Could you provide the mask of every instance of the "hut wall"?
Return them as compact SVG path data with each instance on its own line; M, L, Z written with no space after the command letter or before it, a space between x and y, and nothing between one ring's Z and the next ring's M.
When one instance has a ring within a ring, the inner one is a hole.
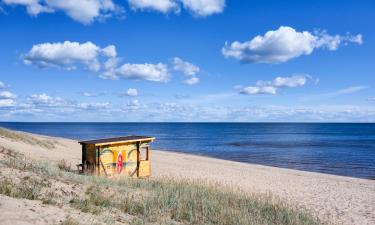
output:
M99 171L100 175L105 175L110 176L119 174L129 176L137 176L137 143L132 143L130 144L122 144L103 146L99 147L100 149L100 160Z
M83 161L82 163L85 169L83 170L87 173L93 173L95 172L96 162L96 152L95 145L91 144L86 144L82 146L83 150Z

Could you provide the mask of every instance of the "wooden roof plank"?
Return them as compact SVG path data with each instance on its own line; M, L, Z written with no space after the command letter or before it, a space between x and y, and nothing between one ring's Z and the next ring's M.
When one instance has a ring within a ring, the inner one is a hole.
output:
M103 145L118 144L122 143L126 143L142 141L152 141L156 138L147 136L140 136L132 135L130 136L126 136L109 138L99 139L89 140L83 141L79 141L80 144L86 144Z

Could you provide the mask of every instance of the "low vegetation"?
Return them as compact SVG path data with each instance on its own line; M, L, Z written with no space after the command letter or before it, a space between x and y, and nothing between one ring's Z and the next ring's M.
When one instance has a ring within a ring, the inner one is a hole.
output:
M251 195L234 191L222 190L215 186L191 181L187 182L165 179L158 180L150 179L110 179L102 177L79 175L67 169L64 163L54 165L43 162L32 161L17 153L12 152L4 161L5 165L15 170L25 171L33 173L37 179L23 178L16 182L0 176L0 193L11 197L43 200L44 204L67 205L83 212L98 215L105 212L122 213L131 217L132 223L143 224L270 224L296 224L322 224L322 222L303 211L294 208L286 204L281 203L265 195ZM51 193L48 189L52 183L61 182L78 185L79 194L63 194ZM73 219L65 220L63 224L78 224Z
M55 148L55 144L53 141L47 140L41 138L39 139L25 133L13 131L0 127L0 137L2 137L15 141L20 141L28 144L41 146L41 147L49 149Z

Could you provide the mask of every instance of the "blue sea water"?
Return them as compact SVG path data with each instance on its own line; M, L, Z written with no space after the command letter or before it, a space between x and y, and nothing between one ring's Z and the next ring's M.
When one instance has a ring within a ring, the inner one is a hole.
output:
M83 140L135 134L142 135L155 136L156 140L152 145L154 149L169 151L175 151L196 154L229 160L316 172L363 178L375 179L375 124L333 123L24 123L0 122L0 126L12 129L41 134Z

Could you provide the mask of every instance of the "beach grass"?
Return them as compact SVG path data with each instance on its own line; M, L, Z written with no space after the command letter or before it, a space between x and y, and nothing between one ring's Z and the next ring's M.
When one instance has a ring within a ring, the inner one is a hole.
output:
M15 141L20 141L29 144L33 145L37 145L44 148L51 149L55 148L55 143L52 141L40 138L37 138L22 132L13 131L5 128L0 127L0 137L2 137Z
M90 213L97 215L106 212L116 211L129 215L133 218L133 222L139 224L267 224L271 225L282 224L291 225L304 224L308 225L323 224L323 222L303 211L285 203L278 201L267 195L241 193L237 190L224 189L212 184L203 184L197 181L178 181L170 178L160 179L133 179L129 178L111 179L104 177L81 175L75 173L63 166L40 161L33 161L18 153L12 152L3 163L13 169L35 174L38 179L27 178L18 183L8 179L0 178L0 193L11 197L42 200L44 204L53 204L68 205L85 213ZM83 195L63 195L51 194L48 183L55 181L77 184Z

